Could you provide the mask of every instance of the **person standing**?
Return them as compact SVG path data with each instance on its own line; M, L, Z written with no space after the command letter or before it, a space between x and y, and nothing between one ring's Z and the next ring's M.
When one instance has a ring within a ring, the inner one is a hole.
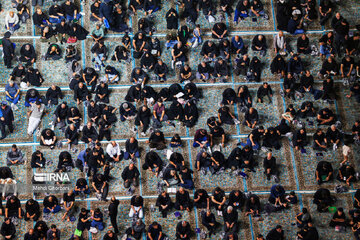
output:
M14 56L14 48L13 44L10 40L11 33L9 31L4 34L4 38L2 40L3 50L3 54L4 64L7 68L11 68L12 67L11 64L12 59Z

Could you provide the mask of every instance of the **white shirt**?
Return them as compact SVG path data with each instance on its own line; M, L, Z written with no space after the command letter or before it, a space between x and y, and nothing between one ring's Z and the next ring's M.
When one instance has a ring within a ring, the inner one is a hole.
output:
M15 25L19 23L19 18L17 14L15 12L12 18L9 13L8 13L5 18L5 24L7 28L9 27L9 23L13 24Z
M114 157L114 155L115 155L119 156L121 152L119 144L116 144L115 148L110 142L107 146L106 151L106 152L110 157Z

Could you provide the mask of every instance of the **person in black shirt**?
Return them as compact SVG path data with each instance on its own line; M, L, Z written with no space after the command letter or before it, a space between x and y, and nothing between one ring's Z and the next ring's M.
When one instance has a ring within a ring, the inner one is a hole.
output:
M255 216L259 216L261 209L260 200L258 196L253 194L251 194L246 202L246 216L250 214L252 214L255 218Z
M270 180L270 176L273 175L275 175L275 177L278 173L277 169L276 158L272 156L272 152L270 151L269 151L264 159L263 164L264 168L264 172L267 177L267 180Z
M22 209L21 208L21 204L19 199L14 195L13 195L7 200L6 204L4 217L9 218L13 217L21 219L23 217L24 213Z
M356 71L355 70L354 63L354 59L348 55L346 55L342 60L340 67L340 73L342 78L350 78L350 77L355 75Z
M155 130L150 136L147 142L146 140L146 143L148 143L150 148L156 148L157 150L161 150L165 148L166 148L166 141L164 137L164 134L159 130Z
M213 41L206 41L203 45L201 50L200 55L205 56L203 57L207 60L210 60L217 57L218 51L217 47Z
M36 221L39 219L41 213L40 212L40 208L39 204L36 200L32 199L30 199L26 202L25 209L25 213L24 217L25 221L31 220Z
M53 131L49 129L45 129L43 130L42 130L40 138L40 145L45 146L49 146L51 150L55 148L55 144L57 140L57 137L55 135L54 131Z
M4 238L5 239L10 240L15 239L15 235L16 231L15 225L12 223L10 218L8 217L7 216L4 220L3 224L2 222L1 231L0 229L1 234Z
M140 174L136 166L132 163L130 163L130 165L125 168L122 173L121 176L124 182L124 186L125 188L129 188L132 183L136 188L139 184L139 176Z
M98 21L102 21L102 18L100 16L100 5L101 1L97 0L91 5L90 9L91 13L90 17L90 21L94 21L94 22Z
M356 101L358 102L356 103L360 103L360 84L356 82L355 82L351 88L350 89L350 93L345 96L348 98L349 98L353 96L354 96Z
M24 235L24 240L38 240L38 238L36 234L35 233L34 229L32 228L30 228L28 232Z
M338 226L345 227L347 226L347 222L345 213L344 212L343 208L338 208L336 212L334 214L329 224L330 227L334 227L333 228Z
M21 62L25 62L27 67L32 65L36 60L36 53L34 47L30 44L25 44L21 47L20 52L20 58L19 58Z
M117 234L119 233L119 229L118 228L117 223L118 207L120 203L119 199L118 201L114 196L111 199L108 209L110 218L110 220L111 224L114 229L115 233Z
M209 209L210 207L210 198L207 192L203 189L198 189L195 191L194 198L194 205L198 208L205 208Z
M243 124L248 127L254 129L256 126L259 120L259 118L258 113L256 109L252 107L250 107L248 111L245 114L244 120Z
M280 76L284 77L287 69L287 65L285 61L281 55L279 54L277 55L276 55L274 59L273 59L271 63L270 68L272 74L278 74Z
M247 54L244 54L241 58L237 58L235 59L236 65L235 64L234 74L237 76L241 75L246 76L250 63L250 59Z
M201 213L201 223L206 227L209 232L209 238L211 238L212 234L214 234L216 230L220 224L216 221L215 216L211 211L209 208L206 211Z
M185 81L190 82L195 79L195 75L193 73L192 75L192 70L188 64L185 64L182 68L181 66L180 73L180 83L183 83Z
M101 200L106 201L108 200L106 199L109 189L109 185L105 179L105 176L102 174L94 174L93 179L92 186L96 192L96 193L101 195Z
M99 85L97 85L95 92L96 93L95 100L96 102L103 103L109 103L109 98L110 92L108 88L108 84L107 83L102 81Z
M74 2L71 2L71 0L66 0L61 6L61 7L64 12L64 17L66 17L67 21L72 22L70 21L77 20L82 16L78 13L78 9Z
M53 195L49 195L44 198L43 205L44 206L43 211L46 214L50 213L54 213L54 214L60 211L61 209L61 208L59 204L58 199Z
M279 131L272 127L271 127L266 130L265 130L263 142L263 146L269 148L273 148L273 147L277 150L279 150L281 148L281 144L280 139L281 134Z
M135 120L135 124L136 126L140 126L142 127L141 136L145 136L150 124L150 121L152 114L149 108L145 105L141 106L137 112L137 114Z
M182 221L178 223L176 227L176 238L180 240L190 240L192 234L191 227L188 221Z
M322 151L326 151L327 145L327 139L325 135L325 133L323 133L321 129L317 129L315 134L313 136L314 141L313 145L313 149L316 150Z
M300 128L302 129L297 130L293 136L292 143L293 147L297 150L303 149L307 144L306 135L306 129L304 128Z
M302 54L307 54L311 53L311 47L310 49L309 39L305 33L303 33L297 40L297 50L298 54L304 53Z
M147 233L147 237L148 239L157 240L163 240L165 237L165 235L163 234L161 225L156 222L152 222L149 227Z
M58 105L58 101L59 97L61 100L63 97L62 92L60 88L54 84L52 84L50 88L47 90L46 95L46 100L48 105Z
M176 198L175 207L177 210L182 210L180 211L187 210L189 213L191 210L192 206L192 202L190 198L189 192L183 189L185 188L181 187L180 187L176 194Z
M257 96L259 104L264 102L264 98L265 96L267 97L269 102L272 103L272 95L273 95L271 87L267 82L264 82L263 85L260 86L257 92Z
M212 194L211 199L211 205L218 211L223 211L225 207L226 198L225 193L221 188L217 187L218 188L215 188Z
M63 196L63 200L64 208L65 212L62 218L62 220L66 220L64 219L67 218L68 223L73 216L77 208L75 204L75 195L72 189L68 193L64 193Z
M330 56L324 61L321 69L320 70L320 76L326 75L327 76L336 76L338 73L338 65L335 59L332 59L334 58Z
M314 117L316 116L316 112L314 106L313 108L313 103L309 101L304 101L306 102L303 102L300 109L298 110L297 115L300 118Z
M15 82L20 82L25 76L25 67L21 64L23 63L19 63L13 70L11 74L10 73L9 81L11 80Z
M92 126L92 122L89 121L84 127L82 131L83 135L81 139L83 141L86 143L92 143L94 144L95 140L96 142L98 138L98 134L94 126Z
M321 0L319 8L320 18L320 25L323 26L325 25L328 20L329 19L331 18L333 10L333 5L332 1L328 0Z
M53 120L50 125L52 125L52 130L56 129L55 128L55 127L64 128L66 125L66 121L68 114L69 108L66 102L64 102L57 106L54 112ZM55 85L53 85L52 86L50 89L54 87L53 86L55 87ZM51 101L52 100L49 100L49 105ZM60 92L61 94L61 91L59 87ZM58 88L57 86L56 89Z
M348 55L350 56L354 54L357 54L359 51L360 36L358 32L357 34L356 31L352 37L348 37L345 42L346 50L346 55Z
M226 137L225 132L223 128L219 126L215 126L210 132L210 145L211 147L214 146L214 140L220 138L221 140L220 144L223 148L225 143Z
M167 216L168 211L170 211L173 206L173 203L169 195L166 191L162 191L160 195L159 193L157 200L156 201L156 206L160 207L159 208L159 212L161 212L163 218L166 218Z
M342 133L337 129L335 125L331 125L328 129L326 133L326 137L329 144L333 144L333 149L336 150L340 141L342 138Z
M328 101L328 100L332 101L333 100L337 97L334 86L334 82L332 78L331 77L327 77L323 82L322 86L323 92L322 98L324 101Z
M319 185L325 182L331 181L333 178L333 169L331 163L326 161L320 161L317 166L315 174L316 180Z
M266 237L266 240L285 240L284 233L284 231L280 225L278 225L268 233Z
M219 22L221 23L215 23L212 29L212 37L215 39L222 39L227 36L227 31L228 33L225 23Z
M331 110L327 108L324 108L320 110L317 116L317 119L318 125L329 125L334 124L336 119L334 114Z
M154 70L154 72L157 76L159 81L161 82L165 82L167 80L166 75L168 72L169 71L167 66L160 58L155 65Z
M91 224L91 220L90 211L84 208L82 208L80 213L79 215L77 227L80 231L84 231L86 229L90 229Z
M192 177L192 175L193 171L187 167L185 166L181 166L180 169L179 177L180 181L180 186L182 186L184 188L191 190L194 188L194 183Z
M238 232L239 226L238 214L237 210L232 207L233 206L228 206L226 211L223 213L224 223L224 230L226 233L231 231L232 232Z
M236 209L241 209L244 204L246 199L243 193L239 190L232 190L229 196L229 206L231 206Z
M172 29L178 30L178 22L179 16L177 12L174 8L170 8L168 12L167 12L165 16L167 24L167 29L173 30Z
M266 54L267 46L266 39L264 35L256 35L253 39L252 43L252 47L251 47L253 51L260 51L260 54L263 56L267 55Z
M341 182L343 182L346 183L349 187L351 183L356 181L355 170L353 166L349 165L342 165L339 169L337 179Z
M218 116L219 124L226 124L233 125L235 124L235 120L238 121L235 116L231 113L229 107L225 106L223 106L219 108L218 112Z

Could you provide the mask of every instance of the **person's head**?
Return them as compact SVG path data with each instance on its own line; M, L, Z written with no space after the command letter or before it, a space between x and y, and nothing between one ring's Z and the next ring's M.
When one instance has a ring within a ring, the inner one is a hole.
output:
M5 223L8 224L10 224L11 220L9 217L6 217L5 219Z
M272 151L268 151L267 154L267 158L270 159L271 159L272 155Z
M333 32L331 31L327 33L327 37L330 38L333 36Z
M152 224L152 227L156 229L157 229L159 225L155 220Z
M114 232L110 230L109 231L108 229L107 234L109 237L113 237L114 236Z
M84 208L81 208L81 213L84 214L88 211Z
M207 209L206 214L208 216L212 215L211 214L211 210L209 209L211 208Z
M283 31L280 30L278 33L279 37L283 37L284 34ZM254 0L254 1L255 1L256 0Z
M31 235L35 234L34 233L34 229L32 228L30 229L29 229L28 233Z
M30 48L30 44L25 44L25 47L24 47L26 51L29 51L31 47Z
M360 121L358 120L356 121L355 121L354 125L357 126L359 126L360 125Z
M301 39L304 40L307 38L306 34L304 33L301 35Z
M220 187L216 187L214 191L217 195L218 194L221 192L221 188Z
M99 208L96 208L94 212L97 214L99 214L101 212Z
M281 231L282 233L282 229L281 225L277 225L276 227L276 231L280 233Z
M131 142L129 143L134 143L136 139L133 137L131 137L129 141Z
M174 134L174 139L180 139L180 138L179 134Z
M227 208L227 212L230 213L233 211L233 207L232 206L228 206Z
M134 169L134 164L132 163L129 164L129 169L132 170Z
M332 127L330 127L332 131L336 131L336 127L333 123L333 125L330 126Z
M36 11L37 14L41 15L42 13L42 9L41 8L37 8Z
M163 104L163 102L161 98L160 97L157 101L158 106L161 107Z
M190 68L188 64L186 64L185 63L184 68L186 71Z
M179 193L184 194L185 192L184 188L182 187L179 188Z
M341 17L341 16L340 12L336 12L335 16L337 20L338 18L338 21Z
M48 130L45 131L45 134L48 136L50 136L52 132L49 128Z
M208 43L208 46L212 46L213 44L213 42L211 41L206 42Z
M264 82L263 85L264 88L268 88L269 84L266 82Z
M161 134L161 133L158 129L156 132L155 130L155 135L160 136Z
M348 55L346 55L345 58L346 61L350 62L351 60L350 56Z
M261 35L258 35L258 40L261 41L263 40L263 35L259 34Z
M342 207L341 207L337 209L338 214L342 214L344 211Z
M299 130L300 134L305 134L305 130L306 129L302 128Z
M40 110L41 106L41 102L37 100L35 103L38 109L39 108Z

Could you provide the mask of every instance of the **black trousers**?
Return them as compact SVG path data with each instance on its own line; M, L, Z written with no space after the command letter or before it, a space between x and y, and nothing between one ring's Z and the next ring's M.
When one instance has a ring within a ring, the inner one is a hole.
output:
M110 214L109 217L110 215L110 220L112 225L114 229L115 234L116 233L120 233L119 232L117 224L117 219L116 221L117 215L114 215Z

